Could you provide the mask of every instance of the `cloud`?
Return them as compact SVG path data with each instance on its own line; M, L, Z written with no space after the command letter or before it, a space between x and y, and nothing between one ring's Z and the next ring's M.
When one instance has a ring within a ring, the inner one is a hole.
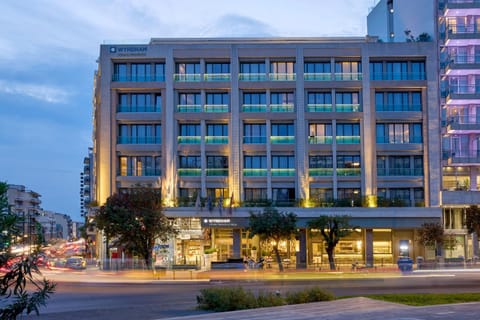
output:
M37 100L44 101L50 103L63 103L67 101L70 94L66 91L60 88L52 86L18 82L10 81L0 80L0 92L15 95L25 96L33 98Z

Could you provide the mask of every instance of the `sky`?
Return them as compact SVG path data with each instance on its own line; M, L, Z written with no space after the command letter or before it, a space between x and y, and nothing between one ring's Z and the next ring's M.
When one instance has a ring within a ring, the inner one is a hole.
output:
M147 43L151 38L186 37L287 37L366 36L366 16L377 0L127 0L1 0L0 5L0 108L0 181L21 185L42 195L42 209L70 215L74 221L82 221L80 214L80 173L83 169L83 160L92 144L92 107L93 77L99 52L99 46L104 43Z

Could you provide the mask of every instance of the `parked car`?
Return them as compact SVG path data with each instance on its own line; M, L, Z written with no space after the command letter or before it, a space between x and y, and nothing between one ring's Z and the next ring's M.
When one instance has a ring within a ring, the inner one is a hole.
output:
M65 267L67 268L80 270L78 269L86 269L86 261L83 257L77 256L72 256L74 257L67 258L65 263Z

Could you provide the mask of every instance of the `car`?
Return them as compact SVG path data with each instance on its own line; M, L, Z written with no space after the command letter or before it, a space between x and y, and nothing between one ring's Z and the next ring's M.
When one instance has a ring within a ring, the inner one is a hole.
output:
M86 269L86 261L83 257L77 256L73 256L75 257L70 257L66 259L65 266L65 268L75 269L77 270Z

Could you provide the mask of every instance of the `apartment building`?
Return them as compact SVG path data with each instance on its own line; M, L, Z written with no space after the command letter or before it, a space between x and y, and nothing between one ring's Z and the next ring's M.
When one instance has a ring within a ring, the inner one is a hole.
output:
M189 39L151 39L150 43L129 45L109 44L101 45L94 87L94 188L93 200L102 205L110 195L144 184L161 189L166 215L174 219L180 231L176 239L155 245L157 262L170 263L202 264L204 248L215 248L218 259L251 255L258 247L261 255L268 255L272 245L247 236L248 214L272 202L278 209L296 213L299 218L297 240L280 243L283 258L300 268L327 262L322 239L305 228L309 219L324 214L347 214L358 229L338 244L336 255L337 263L393 264L399 256L417 256L434 257L434 253L422 247L415 241L415 230L426 222L440 222L441 150L438 67L435 43L384 43L373 37L355 38Z

